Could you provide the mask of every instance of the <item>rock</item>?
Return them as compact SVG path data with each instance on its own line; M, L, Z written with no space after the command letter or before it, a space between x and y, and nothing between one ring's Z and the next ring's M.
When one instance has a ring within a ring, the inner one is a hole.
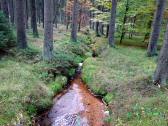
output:
M109 111L105 111L104 113L107 118L109 115Z

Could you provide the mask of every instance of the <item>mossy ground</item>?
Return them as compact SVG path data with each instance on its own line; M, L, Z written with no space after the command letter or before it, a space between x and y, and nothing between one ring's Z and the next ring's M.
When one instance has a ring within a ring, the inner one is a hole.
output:
M146 57L146 50L134 47L116 46L116 48L109 48L104 50L102 54L95 58L88 58L84 63L83 72L83 76L82 74L83 79L89 87L95 94L102 95L104 100L109 104L110 118L106 119L113 125L122 126L167 126L168 111L168 105L167 107L168 102L167 91L163 89L160 89L152 84L152 77L154 73L156 66L157 61L157 57L151 58Z
M8 53L2 56L0 60L0 81L1 79L0 86L0 125L8 125L17 124L21 121L23 124L25 126L32 123L32 118L39 113L43 112L47 109L52 106L52 99L56 94L61 92L64 88L67 82L67 77L73 75L75 71L75 67L86 58L91 55L90 47L85 44L90 41L88 37L79 33L79 41L76 43L70 41L69 38L70 38L69 33L64 31L64 34L59 31L54 30L54 60L50 63L43 62L42 57L43 35L43 29L39 26L39 38L33 38L33 35L30 29L27 31L29 48L25 50L19 50L15 48L8 50Z

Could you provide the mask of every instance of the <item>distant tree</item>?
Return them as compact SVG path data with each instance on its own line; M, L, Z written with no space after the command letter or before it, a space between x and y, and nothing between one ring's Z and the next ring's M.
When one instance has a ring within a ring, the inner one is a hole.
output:
M8 1L6 0L1 0L1 6L2 10L8 20L9 16L8 5Z
M25 24L25 13L24 9L25 5L23 4L25 4L25 0L15 0L16 17L16 21L17 37L17 43L19 48L23 49L27 48L27 41L26 37Z
M44 0L44 39L43 54L43 59L46 61L51 61L53 58L53 0Z
M44 0L42 0L41 5L41 13L42 17L43 27L44 29Z
M14 0L8 0L9 6L10 20L10 21L14 26Z
M25 24L27 29L29 29L29 17L30 7L29 0L25 0Z
M34 37L38 37L37 23L36 9L36 0L30 0L30 4L31 16L31 24L33 31L33 33Z
M112 3L111 16L109 28L109 32L108 36L109 34L108 38L110 46L114 46L115 42L114 38L115 36L115 24L116 20L115 22L116 18L116 12L117 4L117 0L112 0Z
M159 56L157 68L154 75L154 83L158 85L159 83L159 85L162 84L166 84L166 82L168 78L168 24L167 26L167 31L166 31L164 43L160 53L160 56Z
M155 17L153 23L152 30L150 38L150 41L148 46L148 50L147 52L148 56L152 56L157 55L157 42L159 38L160 31L161 25L162 20L164 11L164 7L166 3L166 0L158 0L157 9L155 13Z
M71 40L75 42L77 41L77 33L78 21L77 23L78 19L77 20L78 16L78 0L74 0L73 8L72 19L72 27L71 36Z
M57 0L54 0L54 15L53 24L55 24L56 29L57 27L59 14L59 6L60 8L59 2L61 1Z
M130 7L129 4L129 0L126 0L125 9L123 22L121 36L120 40L120 44L121 44L125 36L126 32L125 24L126 24L127 19L127 15Z

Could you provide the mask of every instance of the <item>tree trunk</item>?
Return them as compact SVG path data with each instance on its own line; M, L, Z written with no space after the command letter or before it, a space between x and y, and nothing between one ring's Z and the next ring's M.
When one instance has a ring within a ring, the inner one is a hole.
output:
M8 1L6 0L1 0L1 4L2 10L5 15L7 19L9 19L9 15L8 6Z
M157 42L159 38L161 25L162 20L164 11L164 5L166 4L166 0L159 0L158 2L157 9L155 14L155 18L153 22L153 26L152 31L150 38L150 42L149 42L147 54L148 56L152 56L157 55Z
M99 37L100 37L99 30L99 21L96 21L96 36Z
M77 7L78 3L78 0L74 0L73 10L72 19L72 27L71 36L71 40L75 42L77 41L77 27L78 23L77 25L78 11L78 7L77 9L78 5Z
M41 11L42 19L43 25L43 29L44 27L44 0L42 0Z
M114 36L115 38L115 24L116 20L115 22L116 18L116 12L117 4L117 0L112 0L112 3L111 16L109 28L109 36L108 37L109 45L113 47L115 45L115 41Z
M12 0L7 1L9 2L9 9L10 17L10 21L14 26L14 1Z
M29 29L29 9L30 11L29 6L29 2L28 1L30 0L25 0L25 21L26 29Z
M47 61L51 61L53 58L53 0L44 0L44 39L43 54L43 60Z
M24 0L15 0L16 17L16 21L17 37L17 43L19 48L23 49L27 48L27 42L25 28L25 16L24 5L25 7L24 3L25 4Z
M39 24L40 26L41 22L41 18L40 20L41 17L40 12L40 1L38 1L36 0L36 4L37 14L37 21Z
M166 31L164 43L160 53L160 56L158 60L158 65L154 75L154 82L156 85L160 84L158 85L162 84L166 84L166 80L168 79L168 24L167 26L167 31Z
M82 16L81 18L82 12L82 7L79 11L79 17L78 28L78 32L80 32L81 28Z
M58 22L59 10L59 0L54 0L54 17L53 24L54 22L56 29L57 27Z
M37 26L37 22L36 9L36 1L34 0L30 0L30 4L31 14L31 27L32 25L33 33L34 37L38 37L39 36L38 33Z
M108 38L109 34L109 24L107 24L106 29L106 38Z
M125 30L125 24L127 20L127 15L129 8L129 0L127 0L125 13L123 22L123 26L120 40L120 44L121 44L123 39L124 39L125 35L126 31L125 33L126 28Z

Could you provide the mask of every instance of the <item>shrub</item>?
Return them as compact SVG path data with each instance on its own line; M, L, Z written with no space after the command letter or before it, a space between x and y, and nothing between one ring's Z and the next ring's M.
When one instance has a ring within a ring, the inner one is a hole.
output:
M16 44L15 38L12 30L9 23L2 12L0 12L0 50L2 50L15 46Z
M51 82L51 87L52 91L56 94L62 91L63 89L63 88L67 82L67 78L63 76L57 76L54 82L52 84Z

